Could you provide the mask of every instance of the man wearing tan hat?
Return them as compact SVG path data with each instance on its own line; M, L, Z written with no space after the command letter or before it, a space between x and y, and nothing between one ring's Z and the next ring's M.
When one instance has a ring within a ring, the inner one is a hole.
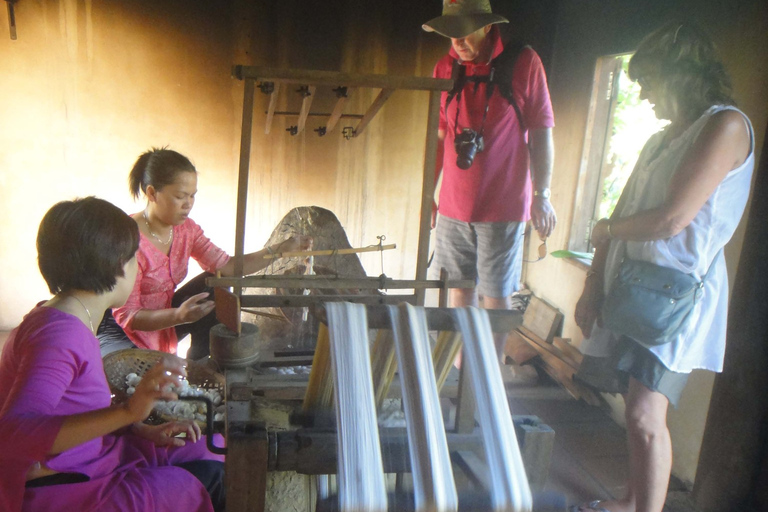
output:
M504 42L497 24L509 21L492 12L489 0L444 0L442 15L425 23L422 27L451 39L451 50L435 65L434 76L438 78L454 78L456 85L453 91L443 93L439 129L438 171L442 168L433 272L445 267L451 279L475 279L477 289L452 289L451 306L478 305L478 294L483 297L483 306L490 309L510 309L511 295L519 289L525 223L530 219L543 241L551 234L556 222L555 212L549 201L553 156L552 130L554 119L544 70L540 58L531 48ZM497 349L502 360L502 340L498 340Z

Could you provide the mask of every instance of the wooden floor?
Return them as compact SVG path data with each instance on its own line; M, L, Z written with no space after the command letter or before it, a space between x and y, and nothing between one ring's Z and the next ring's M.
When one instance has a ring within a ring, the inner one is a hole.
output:
M555 431L555 445L545 490L564 494L569 505L580 504L598 499L609 499L622 496L624 492L628 466L625 430L614 422L604 410L574 399L554 383L539 383L534 386L508 386L512 414L535 415ZM696 512L686 488L674 477L670 483L670 491L664 512Z

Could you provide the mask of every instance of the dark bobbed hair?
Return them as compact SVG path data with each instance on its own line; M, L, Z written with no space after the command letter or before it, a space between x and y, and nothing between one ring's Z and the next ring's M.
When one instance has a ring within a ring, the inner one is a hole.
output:
M134 257L139 245L139 232L137 223L119 208L104 200L92 196L70 201L62 201L50 208L41 221L37 238L38 263L39 268L52 294L74 290L85 290L100 293L111 291L117 283L117 277L123 276L123 266Z
M172 184L175 180L178 173L183 172L196 172L195 167L187 157L173 150L165 148L153 148L139 156L129 175L129 189L134 199L138 199L141 192L145 193L149 185L160 191L164 186Z
M708 108L716 104L735 105L731 92L731 81L712 41L700 28L691 23L670 22L645 37L629 62L629 76L633 80L643 77L650 77L661 94L672 100L670 105L678 114L692 120L697 118Z

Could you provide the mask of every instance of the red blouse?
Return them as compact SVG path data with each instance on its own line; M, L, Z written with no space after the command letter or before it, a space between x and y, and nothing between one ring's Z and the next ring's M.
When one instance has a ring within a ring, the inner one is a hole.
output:
M114 319L124 330L133 343L139 347L172 353L176 352L178 339L174 327L154 331L139 331L132 328L133 318L142 309L157 310L170 308L175 289L187 276L189 258L194 258L205 271L213 273L227 263L230 256L211 242L204 234L202 228L188 217L183 224L173 227L173 241L168 256L155 247L148 238L141 234L137 255L138 271L133 291L124 306L113 310Z

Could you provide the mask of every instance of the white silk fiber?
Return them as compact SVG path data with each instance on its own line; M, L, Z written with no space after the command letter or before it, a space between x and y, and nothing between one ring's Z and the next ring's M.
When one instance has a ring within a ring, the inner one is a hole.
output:
M338 482L340 511L348 512L387 512L387 499L372 381L366 310L364 305L341 303L325 303L328 320L336 409L338 450Z
M416 512L455 512L458 508L458 500L440 405L430 346L427 321L424 309L405 303L397 307L388 305L394 336L410 452L410 457Z
M464 340L464 355L462 363L469 365L470 377L477 405L477 417L480 424L490 477L491 501L495 512L530 512L532 508L532 497L515 432L500 370L489 319L486 310L473 307L453 309L454 318Z

